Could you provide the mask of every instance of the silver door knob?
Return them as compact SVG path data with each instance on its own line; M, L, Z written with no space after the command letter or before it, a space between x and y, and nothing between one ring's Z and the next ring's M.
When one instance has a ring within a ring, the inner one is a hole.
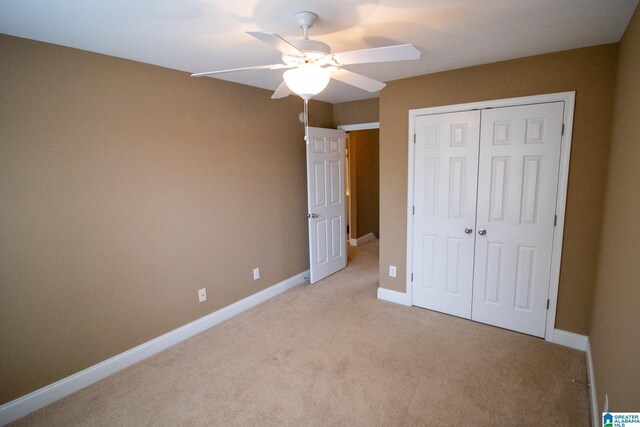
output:
M474 231L473 230L472 228L465 228L465 230L464 230L466 234L470 234Z
M484 228L480 229L479 228L478 233L480 235L486 235L487 232L486 229L482 229Z

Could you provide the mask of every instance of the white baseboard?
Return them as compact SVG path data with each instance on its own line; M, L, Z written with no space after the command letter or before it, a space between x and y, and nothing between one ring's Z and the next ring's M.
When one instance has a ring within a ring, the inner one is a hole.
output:
M595 377L593 365L593 362L590 344L588 337L587 336L586 350L587 368L588 382L590 385L590 404L592 419L592 427L596 427L600 426L600 412L598 406L596 390Z
M587 351L588 337L583 335L578 334L562 330L556 329L554 331L552 342L581 351Z
M378 287L377 294L377 298L383 300L407 306L411 306L411 302L408 294L400 292L387 289L386 288Z
M0 406L0 425L5 425L49 404L109 376L206 330L288 290L304 282L309 270L299 274L194 321L140 345L56 382Z
M590 386L589 388L590 396L590 408L591 412L592 426L596 427L600 426L600 413L598 408L597 399L595 380L591 350L588 336L578 334L562 330L556 329L555 328L552 342L578 350L585 352L587 368L587 381Z
M369 233L356 239L350 239L349 242L351 246L356 246L361 245L369 241L377 239L376 238L376 237L373 233Z

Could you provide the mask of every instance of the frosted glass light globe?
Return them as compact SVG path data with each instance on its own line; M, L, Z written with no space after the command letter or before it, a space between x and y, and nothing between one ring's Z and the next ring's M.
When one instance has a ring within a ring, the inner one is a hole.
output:
M283 75L284 80L289 89L304 99L308 99L324 90L328 84L330 79L330 71L316 65L302 65L302 66L288 70Z

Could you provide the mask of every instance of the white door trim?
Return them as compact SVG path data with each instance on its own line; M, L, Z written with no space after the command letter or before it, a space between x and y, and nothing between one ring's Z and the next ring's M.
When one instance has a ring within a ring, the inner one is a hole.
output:
M554 342L554 333L558 294L566 206L573 120L575 104L575 91L487 101L409 110L408 163L407 223L407 239L406 294L409 301L413 302L411 274L413 270L413 255L412 251L413 243L413 197L414 185L413 181L414 171L414 137L415 133L414 124L416 117L421 115L447 113L470 110L553 102L561 101L565 103L563 120L564 126L560 158L560 165L556 205L557 225L554 229L554 234L549 293L549 307L546 318L545 341Z
M345 125L341 125L337 127L337 129L345 131L345 132L361 130L375 129L379 129L380 127L380 123L378 122L372 122L368 123L355 124Z

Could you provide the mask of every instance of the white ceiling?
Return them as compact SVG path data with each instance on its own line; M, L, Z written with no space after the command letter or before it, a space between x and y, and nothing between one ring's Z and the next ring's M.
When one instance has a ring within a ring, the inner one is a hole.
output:
M179 0L74 0L54 1L32 0L0 0L0 33L53 43L189 72L198 72L281 62L279 53L244 33L247 29L273 32L291 40L302 36L292 16L298 11L309 10L317 13L320 19L310 31L310 38L325 41L336 52L412 42L422 53L422 60L349 66L345 68L382 81L387 81L502 60L619 41L639 0ZM274 90L281 81L282 70L243 72L223 75L223 79ZM327 89L315 98L333 103L378 96L332 80Z

